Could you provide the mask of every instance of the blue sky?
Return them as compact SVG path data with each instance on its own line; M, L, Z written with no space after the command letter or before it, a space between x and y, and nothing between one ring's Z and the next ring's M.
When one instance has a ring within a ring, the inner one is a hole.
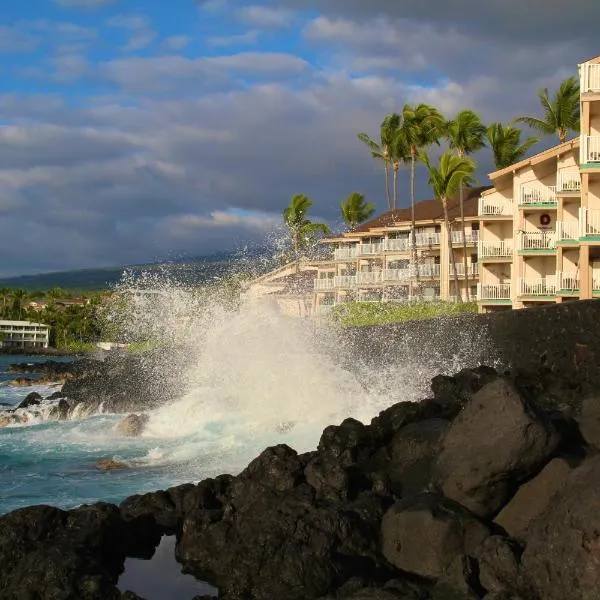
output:
M295 193L306 193L314 199L313 217L337 226L340 200L357 190L384 210L383 176L355 135L362 130L376 136L382 116L408 102L432 103L450 117L461 108L475 108L486 121L510 119L537 110L535 92L541 86L552 86L575 71L577 62L599 53L594 28L600 9L593 0L574 0L570 12L554 0L544 3L544 12L513 18L524 2L506 0L501 9L473 0L457 0L454 11L426 0L373 1L341 0L304 1L178 0L2 0L0 14L0 276L150 261L173 255L198 255L235 248L273 235L281 219L281 210ZM492 167L488 151L478 154L480 182ZM408 204L408 174L400 173L401 205ZM423 173L419 170L417 190L421 199L430 196ZM455 18L469 13L469 20Z

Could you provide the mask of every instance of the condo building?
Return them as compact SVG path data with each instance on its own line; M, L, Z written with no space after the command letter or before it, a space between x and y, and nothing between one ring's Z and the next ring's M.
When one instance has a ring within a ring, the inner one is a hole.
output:
M49 342L49 326L43 324L25 321L0 320L0 347L7 348L33 349L40 348L48 348Z
M579 65L581 100L581 129L579 138L558 145L489 175L493 188L483 191L479 201L480 233L478 244L478 259L480 267L477 297L480 312L522 308L536 305L600 297L600 56Z
M329 250L329 259L319 261L314 281L313 300L313 314L325 314L331 307L350 301L411 301L417 294L425 300L452 300L456 298L451 256L441 203L437 200L426 200L415 203L415 231L418 269L411 266L411 208L389 211L349 232L320 240ZM479 231L478 200L484 188L464 188L463 204L465 220L466 270L463 259L465 255L460 216L459 197L452 198L449 202L452 249L459 279L459 292L462 298L476 299L480 268L477 253Z

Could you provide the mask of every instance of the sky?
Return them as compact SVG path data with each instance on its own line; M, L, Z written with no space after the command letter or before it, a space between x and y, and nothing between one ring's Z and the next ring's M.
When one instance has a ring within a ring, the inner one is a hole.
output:
M555 88L563 78L576 74L577 64L600 53L597 36L600 8L598 0L506 0L502 2L409 0L336 0L267 2L263 0L1 0L0 11L0 277L63 270L131 264L238 249L273 235L281 221L281 212L295 193L305 193L314 200L311 218L339 227L339 202L356 190L383 211L385 207L383 170L356 137L361 130L376 137L382 117L408 103L428 102L450 117L463 108L475 109L487 123L539 112L536 91L541 87ZM488 150L477 154L479 182L485 184L492 165ZM401 171L400 206L409 205L409 172ZM431 197L422 168L417 175L417 197Z

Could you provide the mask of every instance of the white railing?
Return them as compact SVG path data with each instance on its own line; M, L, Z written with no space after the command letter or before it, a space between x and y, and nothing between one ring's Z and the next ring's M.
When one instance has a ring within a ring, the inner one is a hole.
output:
M539 278L524 278L520 279L520 295L533 296L552 296L556 294L556 276L550 276Z
M479 274L479 263L467 263L467 272L469 276L475 276ZM465 273L464 263L456 261L456 267L458 276L464 277ZM448 267L448 272L451 278L453 276L453 269L451 263Z
M547 250L554 250L556 247L556 231L543 231L531 232L527 231L525 232L519 232L518 248L521 250L536 250L540 251Z
M580 233L581 237L600 237L600 210L581 208L579 210L579 219L581 228Z
M477 300L511 300L511 283L500 283L498 284L478 284L477 289Z
M358 253L361 255L375 255L383 253L384 245L382 241L378 243L371 243L359 244L358 249Z
M584 164L589 163L596 163L600 162L600 136L593 136L581 135L580 142L580 163Z
M550 186L530 185L525 184L521 186L520 195L520 205L524 206L540 204L549 205L556 204L556 186Z
M315 314L319 315L323 315L327 314L333 309L335 305L333 304L321 304L316 307Z
M391 251L404 252L410 250L410 239L406 238L399 238L397 239L385 239L383 244L385 251Z
M343 275L341 276L335 276L333 280L335 288L350 288L356 285L356 275Z
M479 241L478 246L478 253L479 259L492 258L512 258L513 252L512 241L505 241L500 240L496 241Z
M314 290L330 290L334 289L334 278L319 278L314 280Z
M435 245L440 245L440 233L415 233L416 241L416 245L419 247L423 247Z
M466 244L472 244L477 242L479 238L479 232L476 230L466 230L465 233ZM463 238L462 231L452 231L451 234L453 244L463 244Z
M440 277L440 264L423 264L419 266L419 273L420 277Z
M559 169L557 176L557 182L556 191L560 193L569 192L579 192L581 189L581 178L579 170L569 169Z
M385 281L404 281L410 279L411 275L411 270L407 268L403 269L384 269L384 277Z
M580 284L580 277L578 271L571 272L557 272L556 278L558 285L559 289L564 290L568 290L572 291L579 290Z
M580 89L581 93L600 92L600 64L584 63L580 65Z
M571 220L569 221L558 221L556 224L556 239L561 241L568 240L577 240L580 236L580 229L579 222L575 220Z
M356 278L357 284L379 283L383 281L383 271L366 271L357 273Z
M513 216L513 204L511 200L504 198L495 198L483 196L479 198L478 216Z
M356 245L345 248L339 248L334 250L334 259L337 260L352 259L358 257L358 249Z

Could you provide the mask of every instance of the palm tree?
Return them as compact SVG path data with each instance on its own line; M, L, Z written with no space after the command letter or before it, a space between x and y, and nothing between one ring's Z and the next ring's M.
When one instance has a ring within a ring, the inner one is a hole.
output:
M390 145L390 155L393 172L393 210L397 209L398 205L398 176L400 165L408 163L410 160L410 149L403 131L401 128L397 128Z
M449 147L455 151L457 157L461 158L471 154L485 146L484 137L486 133L486 128L481 121L480 117L472 110L461 110L454 119L449 121L446 126L446 136L449 143ZM461 226L463 249L463 263L465 278L466 299L469 301L469 284L467 258L467 246L465 233L463 187L462 185L459 190L459 199Z
M416 240L415 193L415 178L416 162L421 151L434 143L438 143L443 131L445 120L441 113L435 108L425 104L420 104L414 107L405 103L402 112L402 121L400 129L404 144L408 147L407 161L410 161L411 169L411 247L412 261L415 271L415 282L420 291L419 280L419 272L417 260Z
M341 211L343 219L348 228L352 231L359 225L369 219L374 213L376 209L372 203L366 202L363 195L357 192L352 192L345 200L341 202Z
M389 169L391 162L391 152L390 147L402 118L397 113L390 113L384 119L380 126L380 142L378 143L366 133L359 133L358 138L370 148L372 158L383 162L385 178L385 184L387 207L389 211L391 208L391 202L389 184Z
M553 98L550 100L548 89L544 88L538 91L538 96L543 109L543 118L527 116L516 118L515 122L523 122L533 129L545 135L557 134L561 144L565 142L569 130L580 131L580 93L579 82L576 77L571 77L564 80L560 85Z
M13 315L17 317L20 321L22 319L23 301L26 295L26 291L20 288L13 290L12 294L13 298Z
M457 193L462 186L473 182L472 174L475 170L475 163L470 157L460 157L447 150L440 158L438 167L432 165L426 153L421 153L420 158L427 168L429 173L429 183L432 187L434 195L442 204L449 254L451 258L455 287L455 293L458 301L462 301L459 288L458 275L452 249L451 228L448 213L448 200Z
M495 165L497 169L502 169L521 160L533 145L539 142L539 138L533 136L528 138L521 144L521 137L522 131L518 128L508 125L503 125L500 123L493 123L488 126L486 136L493 154Z
M289 233L294 256L294 260L298 261L301 252L305 250L313 243L319 234L326 234L330 233L330 229L326 224L320 223L313 223L307 217L307 213L314 202L304 194L297 194L292 199L289 206L284 209L283 214L284 223L287 228Z
M12 291L11 288L5 288L0 288L0 298L2 298L2 314L1 312L2 317L6 317L7 316L6 311L6 307Z

